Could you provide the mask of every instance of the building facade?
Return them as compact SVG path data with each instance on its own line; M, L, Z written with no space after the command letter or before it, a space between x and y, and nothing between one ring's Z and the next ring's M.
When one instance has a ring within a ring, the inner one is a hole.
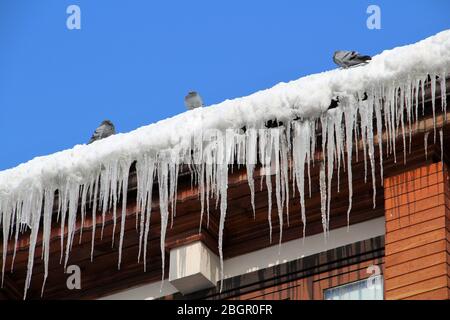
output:
M171 217L164 245L164 264L160 249L161 215L152 214L144 273L144 261L135 259L140 251L137 213L136 176L134 166L130 172L121 268L117 269L117 241L119 233L110 214L103 222L101 216L86 215L85 219L76 222L75 238L68 264L77 267L81 281L80 289L67 286L72 275L61 263L59 245L51 246L48 276L42 298L41 291L45 270L43 261L42 234L38 234L38 244L34 253L36 259L28 299L273 299L278 300L369 299L450 299L449 240L449 159L447 114L437 114L435 123L431 111L426 111L416 122L411 134L411 141L402 145L402 134L398 135L397 150L383 161L383 181L377 180L374 208L372 185L363 156L363 145L355 149L360 158L352 163L353 208L348 218L348 187L343 170L339 171L335 167L335 178L332 183L332 194L329 232L324 235L319 184L321 149L316 150L316 164L311 169L311 190L306 200L307 228L303 228L298 194L289 193L289 216L283 212L287 220L280 243L276 208L266 199L271 196L265 181L275 174L274 169L257 167L255 173L255 211L252 210L245 167L235 166L228 176L228 208L223 243L223 283L218 248L219 212L214 200L211 204L211 213L199 223L201 208L197 187L193 184L188 170L182 170L178 180L176 217ZM19 237L13 272L6 271L0 299L22 299L28 261L29 233L25 233ZM61 226L55 222L50 233L50 242L57 244L60 240ZM92 241L90 232L95 224L99 229L104 224L104 231L95 233L93 261L90 256ZM13 245L7 244L6 267L13 261ZM431 95L429 85L425 97L425 110L431 110ZM437 124L437 140L433 140L434 123ZM441 105L438 91L435 103ZM377 167L375 173L379 178L381 167ZM116 237L116 243L110 242L114 232ZM153 205L158 212L158 200Z

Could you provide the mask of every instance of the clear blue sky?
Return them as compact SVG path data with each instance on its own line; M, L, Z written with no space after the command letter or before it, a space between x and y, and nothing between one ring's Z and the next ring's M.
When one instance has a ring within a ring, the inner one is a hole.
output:
M199 90L207 105L244 95L302 76L334 68L331 57L335 49L352 49L371 54L400 45L412 43L450 27L450 0L397 1L322 1L275 0L271 1L203 0L178 1L120 0L0 0L0 170L11 167L40 155L50 154L86 142L97 125L104 119L111 119L119 132L128 132L138 127L184 112L183 97L191 89ZM81 30L67 30L66 25L66 9L71 3L81 7ZM369 30L366 26L368 4L377 4L381 7L382 30Z

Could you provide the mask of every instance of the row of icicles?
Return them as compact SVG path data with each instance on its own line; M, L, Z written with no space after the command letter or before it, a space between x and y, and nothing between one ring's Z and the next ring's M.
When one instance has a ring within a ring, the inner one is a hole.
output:
M137 219L139 238L139 250L138 259L146 270L148 238L152 211L152 193L157 180L161 221L162 278L164 279L164 255L165 237L168 224L176 216L177 184L180 165L188 161L192 179L197 186L201 205L200 226L204 218L209 222L210 206L218 207L220 212L218 243L221 269L221 287L223 280L223 232L227 209L227 194L229 166L237 162L246 166L248 182L251 193L251 206L255 213L254 196L255 192L254 173L257 162L263 167L274 167L274 177L267 175L265 180L268 192L268 222L272 241L272 179L275 178L275 200L280 231L278 240L281 244L284 219L289 223L289 210L290 180L293 194L297 188L300 197L301 216L304 236L306 225L305 198L305 175L308 179L307 188L311 197L311 178L310 171L317 148L321 147L323 156L320 165L319 181L320 185L322 224L325 236L329 231L331 194L331 187L334 170L345 170L348 178L349 216L352 206L352 157L354 145L362 144L366 182L369 165L373 190L373 204L375 208L376 189L375 164L375 144L378 145L380 173L380 182L383 182L383 154L396 156L396 139L400 134L403 138L404 161L406 161L407 139L411 142L412 132L417 129L417 121L425 108L425 86L430 83L432 110L435 127L433 134L436 143L436 76L421 76L387 86L383 85L375 86L365 92L366 99L357 99L365 94L340 95L338 107L327 112L316 119L283 120L284 125L277 128L254 129L247 126L245 131L237 129L216 132L213 139L209 135L207 144L195 136L190 146L161 152L152 150L136 159L106 159L103 163L86 174L85 180L81 183L65 176L60 182L45 185L38 189L19 190L13 196L0 196L0 220L3 231L3 249L2 282L4 277L9 240L15 242L11 264L13 268L19 234L31 229L28 264L24 293L25 299L31 280L37 239L42 224L42 258L44 262L44 275L43 292L48 273L49 251L52 219L61 223L61 251L60 262L67 266L69 255L73 245L77 218L83 227L89 204L93 222L101 215L102 225L100 231L102 235L107 214L113 214L113 243L116 226L117 216L120 215L120 228L118 268L121 264L127 204L128 179L131 165L136 162L137 190ZM446 113L446 90L445 75L440 75L439 79L442 112ZM94 222L92 230L91 261L93 257L97 227ZM321 130L321 146L317 146L316 135ZM53 215L54 201L58 209L57 215ZM118 213L117 208L121 200L122 205ZM442 151L442 128L440 136Z

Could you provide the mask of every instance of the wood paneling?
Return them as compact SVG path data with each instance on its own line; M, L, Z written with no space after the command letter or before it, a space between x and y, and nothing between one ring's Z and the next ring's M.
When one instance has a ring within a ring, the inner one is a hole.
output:
M320 273L307 277L295 280L285 283L262 289L249 293L234 297L233 300L323 300L325 290L330 288L362 280L368 279L371 274L368 270L369 266L378 265L382 271L384 267L383 258L371 259L347 266Z
M378 265L383 271L384 263L384 236L357 242L349 245L323 252L279 265L245 274L224 280L223 289L221 293L218 288L209 289L184 296L178 293L164 299L197 299L274 300L284 299L295 300L302 300L323 299L323 290L336 286L368 278L371 274L366 271L369 266Z
M391 177L385 179L386 240L385 255L385 291L386 299L449 299L449 254L448 249L449 211L447 203L449 198L447 166L439 162Z

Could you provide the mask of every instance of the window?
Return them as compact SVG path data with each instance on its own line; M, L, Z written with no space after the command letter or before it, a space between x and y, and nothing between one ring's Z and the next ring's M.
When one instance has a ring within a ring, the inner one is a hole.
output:
M381 275L372 278L358 281L350 283L340 286L331 288L324 290L324 299L327 300L383 300L383 278Z

